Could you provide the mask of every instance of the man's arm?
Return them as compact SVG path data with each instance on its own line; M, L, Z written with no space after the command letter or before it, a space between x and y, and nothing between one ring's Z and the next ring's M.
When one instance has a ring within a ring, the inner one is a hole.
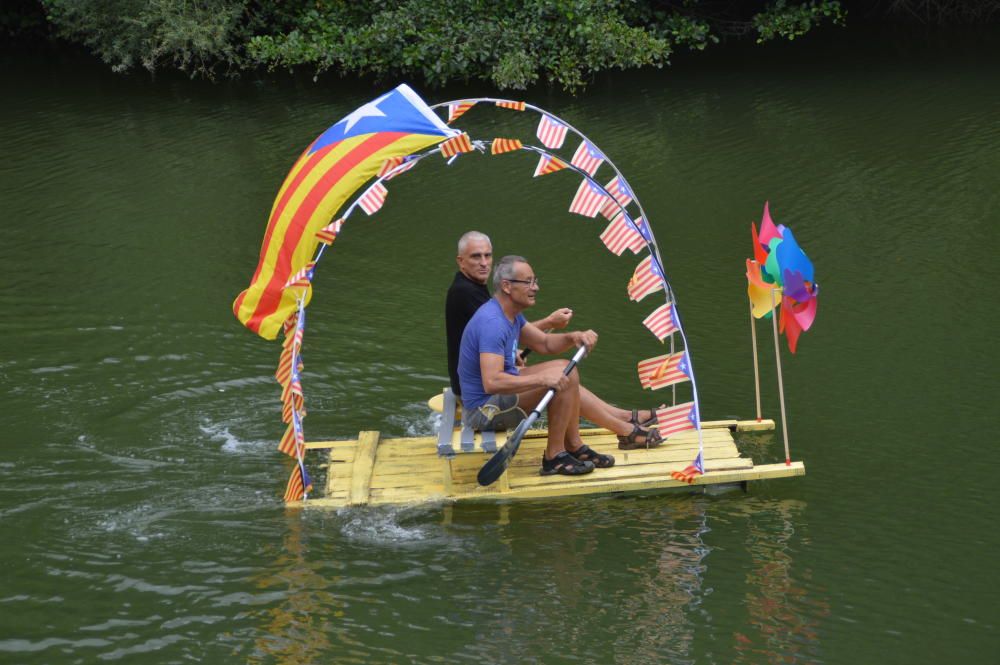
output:
M525 375L514 375L504 372L504 358L498 354L488 353L480 353L480 367L484 390L489 394L514 394L537 388L554 388L558 390L565 388L569 379L563 374L560 367L554 366L547 370Z
M540 354L555 355L574 347L586 346L590 354L598 339L597 333L591 330L554 334L546 334L533 324L528 322L522 329L519 342L524 346Z

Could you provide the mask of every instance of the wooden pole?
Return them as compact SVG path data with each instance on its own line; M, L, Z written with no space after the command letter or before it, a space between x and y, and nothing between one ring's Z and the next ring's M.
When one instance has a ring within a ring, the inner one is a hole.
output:
M779 395L785 455L785 462L786 466L791 465L788 437L786 414L780 356L780 349L777 318L778 314L776 309L775 292L780 289L771 289L773 333L774 332L775 353L779 390Z
M761 401L757 342L755 328L755 322L753 314L753 305L750 301L750 318L753 353L753 359L755 383L756 413L757 422L762 422Z

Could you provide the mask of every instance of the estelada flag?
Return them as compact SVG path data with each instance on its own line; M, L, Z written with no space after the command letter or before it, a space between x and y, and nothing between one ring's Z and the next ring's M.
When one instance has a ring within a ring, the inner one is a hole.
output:
M327 225L344 203L392 157L410 154L454 136L460 132L445 125L414 91L404 84L355 110L316 138L293 165L275 199L264 236L258 265L250 284L234 301L233 310L239 320L252 331L267 339L275 339L282 323L297 308L296 290L282 290L288 279L313 259L319 241L315 233ZM311 295L311 287L306 294L307 302Z

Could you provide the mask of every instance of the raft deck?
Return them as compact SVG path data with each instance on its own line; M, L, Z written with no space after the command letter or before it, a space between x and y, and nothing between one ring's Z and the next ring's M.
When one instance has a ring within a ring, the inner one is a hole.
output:
M616 466L581 476L540 476L539 469L547 433L545 429L529 430L507 472L493 485L481 488L476 481L477 472L493 453L487 452L505 444L506 433L488 433L484 451L482 435L477 432L471 445L462 446L462 432L456 428L452 433L452 455L439 455L440 436L408 438L382 438L379 431L361 431L357 440L306 443L307 449L325 451L329 460L324 493L303 503L311 507L332 507L448 501L534 499L595 494L652 492L708 485L741 484L749 481L805 475L804 462L757 465L738 451L733 432L775 429L773 420L749 421L722 420L702 422L705 473L690 484L671 478L671 472L684 470L698 454L698 436L695 430L674 435L656 449L618 450L616 437L606 429L581 429L582 441L598 452L615 455Z

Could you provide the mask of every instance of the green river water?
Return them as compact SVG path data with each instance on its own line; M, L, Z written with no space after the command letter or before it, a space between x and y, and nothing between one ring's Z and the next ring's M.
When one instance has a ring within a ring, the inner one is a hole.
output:
M917 46L842 32L829 41L717 52L666 69L604 77L578 98L537 89L520 96L569 120L592 138L624 172L649 213L688 332L706 419L753 415L753 379L743 262L750 253L749 225L769 198L776 221L790 226L815 264L822 287L818 319L794 356L783 352L792 457L806 462L806 477L757 483L749 491L484 505L297 511L280 503L288 468L275 446L283 430L273 373L280 349L241 328L229 306L253 273L270 205L290 165L317 133L390 86L280 77L213 84L169 77L119 76L74 58L6 58L0 79L5 95L0 111L0 432L0 663L887 663L1000 663L996 417L1000 194L1000 52L981 41ZM308 439L351 438L364 428L395 435L428 435L435 424L424 403L446 383L442 312L459 234L473 227L491 234L497 252L528 255L542 283L539 310L573 306L576 326L597 329L601 343L582 369L585 383L618 404L652 404L635 380L634 362L663 351L641 324L651 302L629 303L624 290L635 261L604 250L597 223L565 212L578 180L563 173L532 181L533 157L507 154L421 167L394 181L386 207L371 219L359 215L318 268L304 352ZM475 109L459 123L478 137L532 135L534 120L497 109ZM779 419L771 331L760 325L765 414ZM740 437L741 447L761 462L781 459L781 433ZM430 102L495 91L470 87L420 93Z

